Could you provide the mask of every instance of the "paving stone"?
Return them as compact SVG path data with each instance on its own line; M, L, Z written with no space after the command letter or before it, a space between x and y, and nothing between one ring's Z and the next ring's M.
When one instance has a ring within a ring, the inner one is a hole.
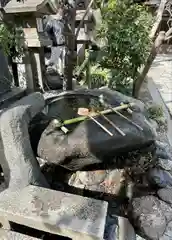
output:
M160 94L170 113L171 115L172 113L172 88L171 79L172 73L171 68L172 70L172 54L167 54L169 55L163 54L158 54L153 63L148 74L148 77L152 78Z
M10 221L43 231L48 232L55 234L59 234L65 236L75 239L79 237L83 237L85 239L103 239L107 210L108 203L103 201L93 199L71 194L47 189L30 185L22 190L14 192L3 198L4 201L0 201L0 214Z
M38 240L38 238L36 238L26 235L18 233L13 231L9 231L1 229L0 232L0 239L3 240Z
M146 239L157 240L162 236L166 228L167 223L167 219L164 211L164 204L161 209L161 205L162 201L155 197L150 195L151 196L140 197L142 198L136 198L132 199L131 204L131 214L129 214L129 216L132 220L134 224L134 226L138 228L139 231ZM168 218L170 216L168 215L167 215Z

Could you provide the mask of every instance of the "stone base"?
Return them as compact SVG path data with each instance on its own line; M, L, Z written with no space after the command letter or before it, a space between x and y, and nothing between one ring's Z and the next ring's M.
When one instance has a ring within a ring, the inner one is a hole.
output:
M81 238L88 239L103 239L104 233L107 210L108 203L103 201L88 198L75 195L34 186L29 186L20 191L7 194L0 203L0 216L4 217L9 221L43 231L68 237L75 239Z
M38 240L38 238L36 238L22 234L16 232L4 230L2 228L0 231L0 239L3 240Z

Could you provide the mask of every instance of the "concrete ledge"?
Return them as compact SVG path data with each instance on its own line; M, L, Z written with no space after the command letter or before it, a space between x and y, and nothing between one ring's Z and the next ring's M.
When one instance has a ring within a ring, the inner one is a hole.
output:
M7 231L7 230L0 229L0 239L3 240L38 240L38 238L31 237L26 235L11 231Z
M103 239L108 203L103 201L88 198L58 191L51 190L39 187L33 186L29 186L21 190L7 195L0 203L0 215L7 219L7 220L36 229L51 233L69 237L73 239L83 238L87 240L94 239Z

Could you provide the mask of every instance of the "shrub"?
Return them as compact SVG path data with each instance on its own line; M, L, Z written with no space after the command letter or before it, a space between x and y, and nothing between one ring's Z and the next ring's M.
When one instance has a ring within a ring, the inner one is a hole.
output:
M111 71L111 78L108 84L109 87L126 93L130 93L132 89L133 80L134 82L138 75L138 71L142 64L144 64L148 55L150 48L151 42L149 38L149 32L152 25L153 20L151 15L146 8L133 2L129 0L125 0L121 1L117 0L108 0L103 5L101 4L102 23L100 27L96 30L97 34L97 42L104 42L100 45L100 49L97 53L96 66L98 63L101 68L110 69Z

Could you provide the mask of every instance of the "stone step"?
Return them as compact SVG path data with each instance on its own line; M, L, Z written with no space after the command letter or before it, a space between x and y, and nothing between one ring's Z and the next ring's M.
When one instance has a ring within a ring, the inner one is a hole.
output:
M3 240L39 240L40 238L39 239L37 238L32 237L27 235L21 234L13 231L9 231L1 229L0 232L0 239Z
M22 190L20 191L6 194L0 202L0 215L1 219L4 218L9 221L39 230L68 237L73 239L84 238L85 240L89 239L103 239L104 233L105 225L108 203L103 201L93 199L71 194L52 190L30 185ZM2 226L4 221L2 221Z

